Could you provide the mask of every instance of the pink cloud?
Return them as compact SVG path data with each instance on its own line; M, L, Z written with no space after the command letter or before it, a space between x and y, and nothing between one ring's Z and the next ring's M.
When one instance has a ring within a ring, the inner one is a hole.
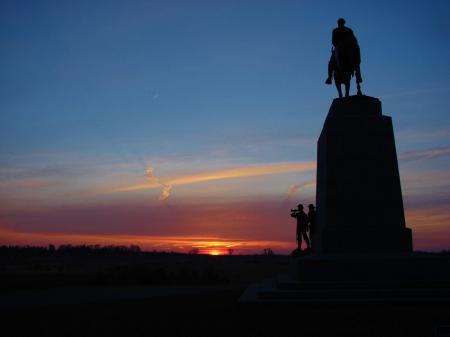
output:
M412 209L407 210L406 215L406 220L407 226L413 230L414 250L450 250L450 208L448 203L438 205L426 205Z
M405 152L399 154L399 158L402 160L414 160L431 159L450 155L450 147L445 147L443 148L436 148L430 149Z
M263 199L254 201L224 202L213 202L202 204L191 203L173 204L121 203L78 205L74 205L62 207L44 208L37 210L18 209L12 210L4 209L0 211L0 227L26 232L93 234L124 235L192 235L230 237L236 237L255 240L291 240L295 229L295 225L289 215L289 207L294 205L282 205L279 200L270 200Z
M301 184L291 185L288 190L287 194L288 198L291 198L294 194L303 189L308 187L312 187L315 186L316 182L315 180L310 180L312 181L308 181Z
M47 180L37 179L23 179L19 180L10 180L0 181L0 188L5 189L39 189L46 188L52 186L56 184L56 182Z

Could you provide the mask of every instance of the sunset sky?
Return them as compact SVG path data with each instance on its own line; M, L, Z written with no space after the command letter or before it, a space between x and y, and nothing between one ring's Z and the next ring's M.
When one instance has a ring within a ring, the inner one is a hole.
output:
M136 244L147 250L187 251L197 247L203 252L234 250L236 254L257 253L270 246L276 253L289 253L295 246L295 222L288 213L298 203L315 203L315 177L316 143L336 89L324 84L331 45L331 32L340 16L345 18L359 40L362 56L363 93L381 99L384 113L393 118L407 224L412 229L415 250L450 250L450 1L232 1L168 1L18 1L0 2L0 244L34 245L63 244Z

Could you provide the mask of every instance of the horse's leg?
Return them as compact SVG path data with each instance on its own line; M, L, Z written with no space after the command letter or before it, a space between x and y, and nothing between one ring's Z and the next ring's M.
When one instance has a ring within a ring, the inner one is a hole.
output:
M350 81L346 81L348 82L345 82L345 97L349 97L350 85Z
M358 96L362 95L362 93L360 83L357 83L357 94Z
M358 83L358 84L363 82L361 75L360 66L358 63L355 68L356 83Z
M339 95L339 98L342 98L343 94L342 96L341 83L335 80L335 84Z

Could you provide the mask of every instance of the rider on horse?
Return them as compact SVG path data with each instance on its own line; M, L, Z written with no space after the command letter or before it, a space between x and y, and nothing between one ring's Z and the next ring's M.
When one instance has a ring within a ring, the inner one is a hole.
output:
M344 83L349 86L350 79L354 74L356 77L356 81L359 85L362 81L360 70L360 51L358 42L352 30L345 26L345 20L341 17L338 21L338 27L333 30L332 39L333 48L328 67L328 77L325 83L330 85L332 82L332 76L334 72L334 78L339 91L341 83Z

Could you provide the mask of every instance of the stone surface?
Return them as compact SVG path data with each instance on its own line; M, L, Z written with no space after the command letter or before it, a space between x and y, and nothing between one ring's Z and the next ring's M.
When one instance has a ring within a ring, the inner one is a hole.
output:
M382 114L380 101L376 98L365 96L352 96L348 98L339 98L334 100L331 106L318 142L317 161L317 189L316 193L317 223L313 239L313 253L318 254L375 253L412 252L412 239L410 229L406 228L395 143L391 118Z

